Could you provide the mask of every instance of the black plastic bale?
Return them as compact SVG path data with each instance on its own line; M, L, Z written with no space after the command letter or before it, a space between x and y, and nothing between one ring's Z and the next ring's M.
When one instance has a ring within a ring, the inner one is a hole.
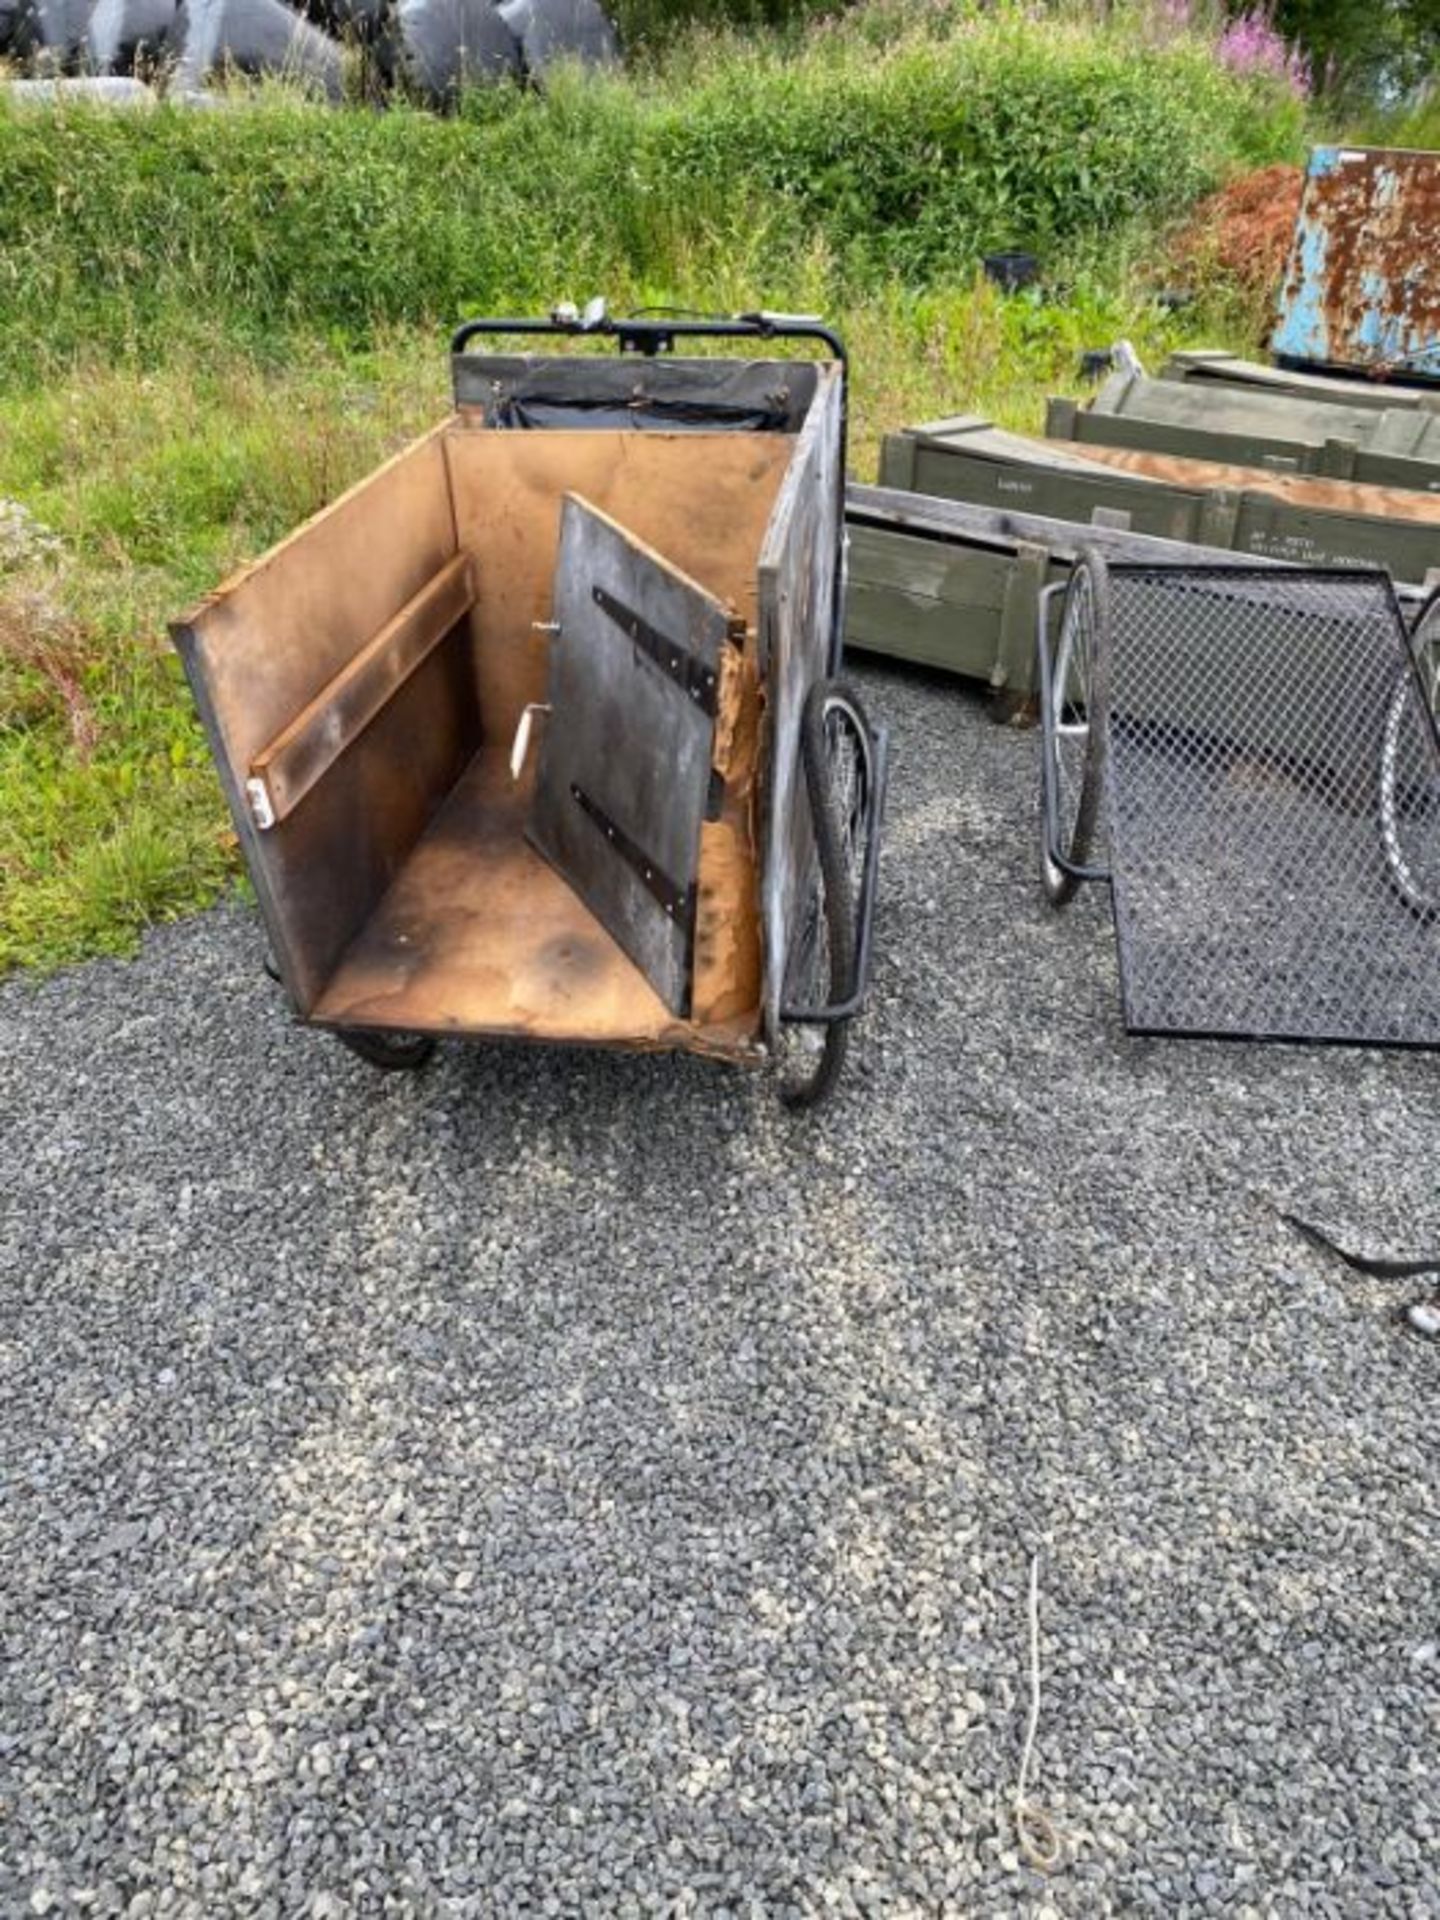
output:
M1038 282L1040 269L1038 257L1032 252L1010 250L983 255L982 264L986 277L1006 293L1018 292Z
M519 73L519 50L515 38L491 0L401 0L398 15L402 70L408 81L433 105L449 103L465 86L500 80Z
M612 24L596 0L502 0L500 12L518 42L527 73L540 80L548 69L563 60L575 61L590 69L616 66L621 60L620 45Z
M86 40L87 62L100 75L128 75L151 63L156 63L178 51L176 27L177 13L176 0L99 0L89 19Z
M334 102L342 99L344 87L342 48L335 41L279 0L188 0L185 44L178 70L182 85L197 86L211 73L230 67L251 75L278 73L312 87Z

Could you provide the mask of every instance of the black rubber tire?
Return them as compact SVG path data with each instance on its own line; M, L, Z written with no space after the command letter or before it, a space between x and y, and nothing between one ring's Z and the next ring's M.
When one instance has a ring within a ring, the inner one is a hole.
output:
M416 1033L395 1033L378 1030L337 1030L336 1038L352 1053L377 1069L388 1072L415 1071L425 1066L434 1053L435 1041L432 1036Z
M1051 689L1051 712L1042 715L1041 755L1054 756L1049 772L1052 782L1058 779L1058 740L1076 624L1088 619L1092 650L1087 668L1084 703L1087 737L1073 821L1059 820L1061 850L1070 862L1083 866L1089 861L1094 844L1099 814L1106 705L1104 676L1097 673L1097 637L1107 632L1110 620L1109 578L1103 563L1088 555L1078 561L1062 604L1060 637L1057 643ZM1074 897L1080 883L1078 877L1055 864L1050 857L1044 807L1043 773L1039 799L1039 868L1042 887L1051 905L1060 909ZM1081 602L1088 596L1088 613Z
M1415 705L1422 697L1430 700L1433 713L1440 686L1440 590L1426 602L1414 623L1410 641L1419 670L1422 691L1408 666L1398 677L1389 701L1383 730L1378 775L1379 828L1387 878L1394 894L1417 919L1428 925L1440 920L1440 881L1428 884L1410 862L1401 823L1405 811L1397 793L1397 773L1405 724L1422 724Z
M858 927L858 893L847 855L847 834L831 769L827 719L836 706L846 709L867 754L870 800L873 807L874 777L870 727L858 698L845 683L834 679L814 682L805 700L800 727L800 755L816 848L820 901L811 905L824 915L828 944L828 982L824 983L827 1000L847 998L853 985ZM801 1064L791 1057L781 1067L780 1096L785 1107L796 1111L816 1108L832 1094L848 1054L850 1020L828 1022L821 1030L824 1039L812 1059Z

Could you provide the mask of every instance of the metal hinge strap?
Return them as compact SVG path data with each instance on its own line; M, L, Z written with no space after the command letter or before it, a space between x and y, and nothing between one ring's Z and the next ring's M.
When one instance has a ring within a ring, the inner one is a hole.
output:
M677 885L654 861L639 844L630 837L582 787L572 782L570 790L573 798L676 925L688 932L693 922L695 907L695 889Z
M594 602L621 630L624 634L681 687L700 710L713 717L717 710L718 673L678 643L654 627L639 614L614 597L603 586L595 585L591 588Z

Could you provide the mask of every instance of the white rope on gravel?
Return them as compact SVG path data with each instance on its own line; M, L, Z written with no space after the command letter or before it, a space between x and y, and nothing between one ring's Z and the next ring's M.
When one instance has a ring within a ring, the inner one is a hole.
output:
M1064 1862L1067 1850L1061 1831L1044 1809L1027 1797L1029 1773L1038 1728L1041 1704L1041 1681L1039 1631L1039 1557L1036 1553L1031 1560L1028 1606L1030 1681L1030 1706L1026 1734L1013 1803L1013 1816L1018 1846L1030 1865L1047 1874L1057 1871Z

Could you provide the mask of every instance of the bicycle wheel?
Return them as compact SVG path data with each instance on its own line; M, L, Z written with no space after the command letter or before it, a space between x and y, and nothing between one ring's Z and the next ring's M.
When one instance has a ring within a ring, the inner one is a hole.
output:
M1045 895L1056 908L1073 898L1079 879L1054 859L1047 810L1047 791L1054 796L1057 851L1076 866L1085 864L1092 850L1099 813L1100 767L1104 714L1096 671L1097 645L1109 615L1108 579L1101 564L1086 556L1077 564L1064 599L1049 691L1049 711L1042 713L1042 769L1040 803L1040 872Z
M1438 593L1426 603L1411 635L1416 672L1406 668L1397 677L1384 719L1378 777L1379 824L1388 880L1394 892L1411 913L1429 924L1440 918L1440 776L1435 743L1435 716L1440 710L1440 597Z
M854 986L860 893L874 831L875 772L871 731L857 695L841 680L824 680L811 687L802 715L800 749L815 844L796 924L791 929L782 1005L799 1009L820 1008L849 998ZM786 1021L779 1039L780 1098L792 1110L815 1107L833 1091L848 1052L848 1019L820 1025Z
M433 1055L435 1044L433 1036L417 1033L354 1029L337 1031L336 1038L350 1051L369 1064L383 1071L392 1072L417 1070L425 1065Z

